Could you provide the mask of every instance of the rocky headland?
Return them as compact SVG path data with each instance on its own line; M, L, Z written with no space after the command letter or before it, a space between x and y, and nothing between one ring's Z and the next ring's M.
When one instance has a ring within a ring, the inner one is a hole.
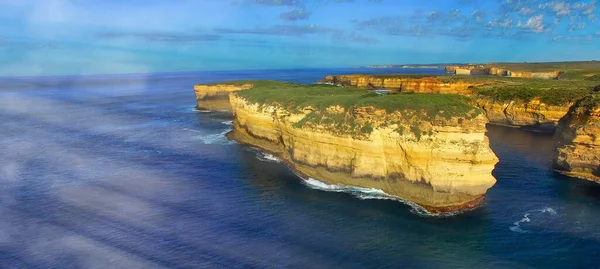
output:
M511 69L511 67L490 65L491 64L481 65L471 64L473 65L454 65L445 67L445 72L458 75L489 75L510 77L519 78L527 78L550 79L558 79L563 72L564 71L558 70L546 70L542 71L520 70Z
M254 85L248 83L240 82L242 83L216 84L200 84L194 85L194 90L196 97L196 103L197 101L196 109L201 110L230 110L231 108L229 100L229 93L231 92L248 89Z
M573 103L590 91L591 86L594 82L581 81L576 83L572 81L517 78L502 78L486 76L439 76L391 75L329 75L318 82L350 87L356 87L368 89L386 89L395 92L407 92L453 94L460 94L472 98L473 104L483 110L491 123L517 127L521 127L539 131L550 132L554 131L559 121L567 112Z
M554 158L554 165L556 169L567 175L578 177L600 182L600 93L594 93L578 101L570 108L568 112L560 121L555 136L556 150Z
M316 179L327 183L383 190L388 195L398 197L432 214L442 214L471 209L481 204L486 192L496 181L491 172L498 160L490 148L488 139L485 134L487 119L481 110L471 105L468 98L454 94L432 94L402 93L391 95L379 95L363 89L338 87L327 85L306 85L269 81L256 81L247 83L254 86L246 90L229 92L231 105L234 117L233 128L228 137L242 143L261 148L277 155L302 176Z

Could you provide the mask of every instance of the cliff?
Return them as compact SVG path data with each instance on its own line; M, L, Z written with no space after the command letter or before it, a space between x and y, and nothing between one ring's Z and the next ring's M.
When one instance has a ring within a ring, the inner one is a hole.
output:
M570 106L577 100L589 92L590 84L588 82L514 78L508 78L443 76L385 75L342 75L334 76L330 75L319 81L331 84L371 89L380 88L389 89L395 92L407 92L453 94L458 94L473 97L473 104L482 109L488 118L490 123L519 127L523 127L546 132L553 132L558 122L568 111ZM496 67L493 72L500 74L508 71ZM468 70L476 70L480 67L474 66Z
M519 100L519 99L507 101L498 100L484 96L476 96L476 105L483 110L491 123L505 125L520 127L525 127L541 131L554 132L559 120L568 112L569 108L572 103L567 103L563 105L550 105L541 101L538 96L529 101Z
M197 101L196 109L203 110L230 110L229 93L232 92L251 88L254 85L250 83L237 83L240 85L232 84L222 84L204 85L200 84L194 85L194 90L196 97L196 103Z
M234 118L233 131L227 136L239 142L262 148L278 155L302 175L320 180L327 183L378 189L418 205L431 213L448 213L476 207L483 201L484 194L496 181L491 172L498 160L490 148L485 127L487 120L476 108L464 103L465 97L450 95L400 94L384 96L373 95L365 91L320 85L313 90L294 86L287 92L283 86L277 89L280 98L272 98L277 93L262 89L251 89L241 92L232 93L230 99ZM301 96L293 96L294 92L303 92Z
M520 72L507 70L507 76L511 77L522 78L528 78L549 79L558 79L558 77L563 73L559 71L543 72L534 72L524 71Z
M448 94L455 94L470 95L472 92L471 88L492 84L492 81L470 81L458 80L454 81L450 80L443 80L437 77L429 76L416 76L412 77L408 75L407 76L365 75L328 75L323 79L318 82L344 86L348 86L371 89L376 89L380 88L387 89L397 92L437 93Z
M580 100L573 105L565 116L560 121L555 135L556 151L554 158L554 165L556 169L570 176L574 176L588 179L600 182L600 93L595 93Z
M487 75L504 76L518 78L527 78L550 79L558 79L563 72L561 71L515 71L505 67L490 65L464 65L462 66L446 66L445 69L447 73L453 73L457 75Z

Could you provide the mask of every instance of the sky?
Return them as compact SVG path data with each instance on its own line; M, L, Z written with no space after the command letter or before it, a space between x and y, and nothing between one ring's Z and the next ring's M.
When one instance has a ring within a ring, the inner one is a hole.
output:
M0 76L109 74L217 70L235 70L358 66L392 64L495 62L501 61L520 62L583 60L600 60L600 15L597 0L565 0L553 1L529 0L205 0L0 0Z

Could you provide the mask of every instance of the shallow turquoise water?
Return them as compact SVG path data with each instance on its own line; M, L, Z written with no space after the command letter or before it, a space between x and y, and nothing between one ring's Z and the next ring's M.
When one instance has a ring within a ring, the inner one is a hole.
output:
M335 69L189 73L118 76L23 78L0 78L0 239L0 268L283 268L596 268L600 242L600 185L555 174L549 168L552 151L552 136L489 125L491 146L501 160L493 173L499 181L488 193L485 205L474 211L449 218L433 218L415 214L409 206L395 201L358 198L354 195L313 189L271 156L227 140L223 136L230 128L231 116L224 112L195 112L192 84L229 79L257 78L312 82L329 73L386 72L442 72L438 70Z

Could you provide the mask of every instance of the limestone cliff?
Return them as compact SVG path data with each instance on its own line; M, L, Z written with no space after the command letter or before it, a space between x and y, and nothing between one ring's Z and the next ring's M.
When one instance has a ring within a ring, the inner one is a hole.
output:
M550 79L557 79L564 72L560 71L549 71L545 72L529 71L513 71L507 68L493 65L464 65L460 66L446 66L445 68L446 72L451 73L458 75L491 75L512 77L519 78L527 78Z
M228 136L237 141L264 149L277 154L294 169L305 176L321 180L327 183L378 189L418 205L432 213L453 212L478 206L487 190L494 185L496 180L491 174L498 159L490 149L485 127L487 120L476 108L462 116L446 118L438 116L429 120L423 111L408 110L391 112L370 106L348 109L338 106L328 107L325 111L330 118L345 119L345 123L326 120L316 123L305 121L310 115L323 112L309 106L299 110L291 110L278 105L255 103L247 100L238 93L232 93L230 98L234 120L233 130ZM346 132L341 130L351 124L362 124L361 132Z
M519 72L507 70L507 76L511 77L522 78L528 78L549 79L556 79L563 73L559 71L543 72L531 72L527 71Z
M252 87L253 85L249 83L245 83L240 85L224 84L204 85L202 84L194 85L194 90L196 97L197 104L196 108L202 110L230 110L229 93L232 92L247 89Z
M501 101L491 98L483 96L477 96L475 100L478 107L483 110L491 123L521 127L529 127L537 130L550 132L554 131L558 122L568 111L571 103L563 105L549 105L540 101L540 98L535 98L527 102L518 100L510 101Z
M555 168L571 176L580 177L600 182L600 93L595 93L576 102L569 110L567 114L560 120L559 125L555 134L556 152L554 158L554 164Z
M473 89L482 87L503 85L510 83L498 79L472 78L474 80L449 77L445 79L432 76L416 78L397 76L351 75L342 75L334 76L330 75L319 81L338 85L365 88L383 88L398 92L408 92L454 94L459 94L473 97L475 105L483 110L491 123L519 127L525 127L544 132L553 132L560 119L566 114L573 102L567 102L561 105L554 105L543 103L539 97L535 97L528 101L524 101L516 99L507 101L503 100L497 100L489 96L477 94ZM493 72L500 74L507 71L496 67ZM516 80L509 82L515 84Z
M494 83L491 81L484 81L472 82L459 80L455 81L444 81L435 77L420 77L412 78L407 76L406 78L389 76L391 77L382 76L364 75L329 75L318 82L327 83L344 86L349 86L374 89L379 88L389 89L393 91L400 92L436 93L449 94L457 94L470 95L472 92L472 88Z

